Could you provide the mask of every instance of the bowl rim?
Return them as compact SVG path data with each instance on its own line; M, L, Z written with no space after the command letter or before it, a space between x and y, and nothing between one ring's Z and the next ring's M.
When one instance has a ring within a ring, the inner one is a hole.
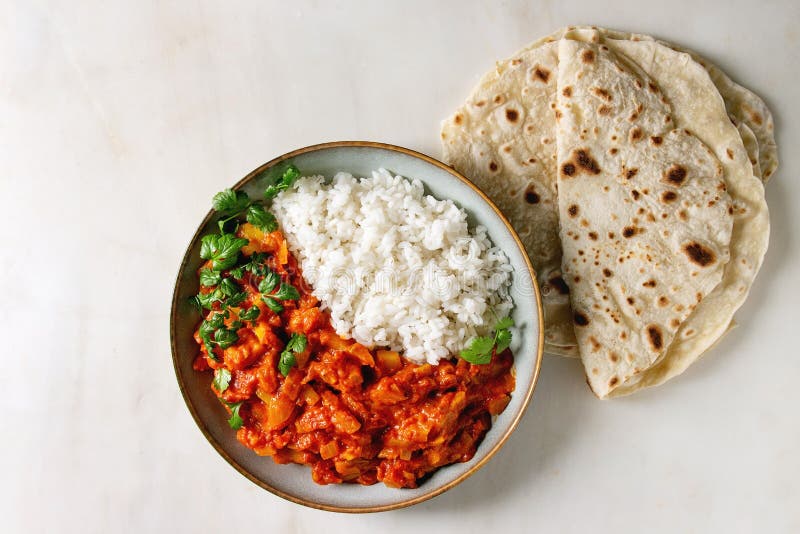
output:
M451 481L422 495L389 504L364 507L342 506L323 504L287 493L257 478L229 455L211 434L192 403L179 364L176 336L179 285L186 267L191 258L190 251L214 213L213 208L202 220L186 248L174 283L170 315L170 338L173 366L182 397L196 424L205 438L222 458L242 475L258 486L275 495L294 503L325 511L349 513L365 513L387 511L408 507L433 498L456 486L471 476L487 463L503 446L519 424L529 405L539 378L544 348L544 330L543 307L536 273L517 233L508 220L490 198L468 179L453 168L425 154L401 146L371 141L336 141L311 145L288 152L257 167L236 183L231 189L238 190L267 169L301 154L340 147L375 148L396 152L416 158L442 169L469 187L482 198L507 228L521 252L532 280L538 313L539 335L533 379L520 408L496 444L469 469Z

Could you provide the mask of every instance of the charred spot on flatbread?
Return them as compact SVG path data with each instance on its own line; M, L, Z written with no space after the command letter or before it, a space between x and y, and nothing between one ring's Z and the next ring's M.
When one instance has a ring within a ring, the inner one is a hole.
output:
M612 95L605 89L598 87L593 87L591 90L594 95L608 102L612 101Z
M680 187L685 182L687 175L687 171L685 167L678 164L674 164L666 170L663 176L663 181L668 184L676 187Z
M593 50L589 49L585 49L581 55L582 62L585 63L593 63L595 59L595 55Z
M579 214L580 210L578 205L574 204L573 204L568 207L567 211L570 216L570 217L574 218L575 217Z
M530 204L538 204L540 201L540 196L531 184L526 190L524 195L525 197L525 201Z
M517 121L519 117L519 112L516 110L511 108L507 108L505 112L506 118L509 122L513 123L517 122Z
M575 311L573 315L573 320L576 326L587 326L589 323L589 319L585 313L579 311Z
M684 245L683 250L692 262L702 267L706 267L712 264L717 260L714 251L697 242L692 242Z
M533 77L543 83L547 83L550 77L551 72L543 67L537 65L533 72Z
M553 276L548 280L548 284L552 287L555 288L558 293L564 295L569 295L569 288L568 286L561 276Z
M622 233L623 237L627 238L631 238L638 234L640 231L639 227L633 226L627 226L623 228Z
M600 174L601 170L598 163L592 156L589 150L585 148L574 150L571 156L571 159L563 164L561 168L562 174L569 177L573 176L579 172L595 175Z
M678 194L673 191L664 191L661 196L661 199L663 203L667 204L672 202L676 200L677 199L677 195Z
M660 351L663 347L663 335L660 327L656 325L651 324L646 327L646 330L651 347L656 351Z

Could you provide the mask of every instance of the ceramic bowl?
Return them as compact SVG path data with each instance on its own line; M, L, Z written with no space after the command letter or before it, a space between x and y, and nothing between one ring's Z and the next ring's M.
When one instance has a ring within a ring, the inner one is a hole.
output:
M200 238L215 227L216 215L211 211L204 219L190 242L178 272L173 295L170 327L173 362L179 386L188 408L204 436L220 455L238 471L257 485L285 499L314 508L343 512L368 512L388 510L412 505L438 495L463 481L478 470L502 447L517 425L531 399L539 372L543 347L542 305L532 266L517 235L501 212L477 187L451 168L432 158L405 148L372 142L345 141L312 146L288 153L260 166L237 183L233 188L245 190L254 197L259 197L265 186L259 182L264 170L290 159L306 175L323 175L329 178L339 171L345 171L357 176L368 176L372 171L381 167L410 179L419 179L425 186L426 192L440 199L450 199L467 211L471 228L478 224L485 226L493 243L505 251L513 267L512 293L515 307L512 315L519 330L513 345L517 385L510 403L496 419L471 460L441 468L415 489L394 489L380 483L370 486L345 484L321 486L312 482L309 467L296 465L277 465L270 458L259 456L239 443L226 421L228 416L210 388L211 374L192 371L192 363L198 351L192 335L200 319L199 313L189 304L189 297L198 292L197 270L201 261L199 256Z

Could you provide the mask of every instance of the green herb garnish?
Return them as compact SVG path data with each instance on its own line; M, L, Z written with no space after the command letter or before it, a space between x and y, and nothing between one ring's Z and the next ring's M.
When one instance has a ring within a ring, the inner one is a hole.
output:
M307 339L305 335L293 333L286 346L282 352L278 364L279 370L283 376L288 376L289 373L292 367L296 365L296 360L295 353L303 352L306 348L307 344Z
M234 191L229 188L214 195L212 202L214 210L218 211L222 215L227 216L240 213L248 207L251 202L249 196L243 191Z
M495 333L494 337L481 336L474 338L468 346L460 352L460 357L469 362L475 364L488 364L491 360L493 352L499 353L505 350L510 344L513 335L509 329L514 325L513 319L507 317L498 321L495 327Z
M295 287L288 283L282 282L277 292L269 296L271 296L280 300L299 300L300 296L298 291Z
M233 403L229 403L221 399L220 399L231 411L231 416L228 420L228 423L231 429L238 430L243 424L243 420L240 415L240 409L243 403L244 402Z
M269 271L258 285L258 289L261 293L268 294L277 286L280 281L280 277L274 271Z
M276 314L281 313L284 309L282 305L271 297L266 295L262 295L261 298L265 305Z
M214 388L220 393L224 392L228 388L231 378L231 374L229 370L224 368L220 368L215 370L214 377L212 384Z
M230 297L240 293L240 289L238 285L234 279L229 277L221 280L219 287L222 292L225 296Z
M211 287L216 285L220 283L221 278L221 274L219 272L213 271L210 269L202 269L199 274L200 284L206 287Z
M243 238L237 238L234 234L223 233L206 235L202 238L200 255L202 259L212 260L212 271L221 271L233 267L237 262L240 250L244 246L248 244L248 240Z
M279 193L291 187L300 175L300 171L294 165L290 164L282 173L280 178L276 182L276 183L269 186L265 189L264 196L268 199L273 199Z
M260 315L260 308L256 306L253 306L248 309L240 312L239 315L239 319L243 321L255 321Z
M239 339L236 330L232 328L231 329L225 328L218 328L214 333L214 341L220 348L224 349L228 348L234 344Z
M268 308L275 313L281 313L284 308L278 300L299 300L300 297L299 292L294 286L282 281L276 293L269 293L275 286L279 280L279 276L275 273L271 271L265 277L259 285L259 289L262 293L261 298Z
M274 215L259 204L253 204L248 207L246 217L247 222L259 228L266 233L274 232L278 226L277 221Z
M202 310L203 308L207 309L211 309L215 301L216 302L221 302L224 296L219 288L215 288L213 291L206 293L200 293L194 297L196 305Z

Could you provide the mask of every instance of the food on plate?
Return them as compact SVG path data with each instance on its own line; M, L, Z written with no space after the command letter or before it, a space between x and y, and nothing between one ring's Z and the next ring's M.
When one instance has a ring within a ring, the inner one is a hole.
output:
M361 180L340 173L329 185L320 177L301 177L297 169L289 165L266 190L267 202L255 202L243 191L225 190L214 197L214 209L220 214L219 231L201 238L200 292L194 300L203 317L194 335L199 349L193 365L198 372L213 371L212 389L229 412L229 424L242 444L278 463L309 464L314 482L375 484L379 480L392 487L415 487L440 466L471 460L496 415L504 411L516 384L513 370L510 272L505 254L492 246L483 228L469 229L464 212L450 202L423 195L422 185L381 171ZM398 275L397 286L387 289L377 281L382 268L392 268ZM447 280L444 288L425 285L424 268ZM336 287L341 280L325 278L352 271L357 278L351 286Z
M526 48L485 76L466 104L442 125L445 159L492 196L518 231L538 272L544 302L546 351L581 356L591 389L601 398L618 396L661 383L682 372L729 329L733 315L746 297L768 246L769 221L762 183L774 173L777 161L771 114L761 100L700 57L646 36L585 27L565 29Z

